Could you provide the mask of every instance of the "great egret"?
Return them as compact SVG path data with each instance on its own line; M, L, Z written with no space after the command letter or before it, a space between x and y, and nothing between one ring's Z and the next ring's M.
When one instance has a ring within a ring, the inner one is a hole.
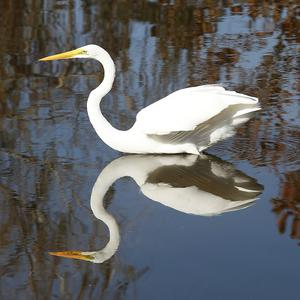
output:
M100 264L113 256L119 246L120 238L119 230L116 220L103 208L103 199L110 186L118 179L125 176L132 177L139 186L143 194L155 201L183 213L205 216L212 216L249 207L257 199L263 188L256 180L235 169L233 165L215 157L202 154L201 156L193 155L131 155L118 158L105 167L98 177L92 190L91 199L91 207L95 217L103 221L109 228L110 240L103 250L85 252L77 251L49 252L53 255L85 260Z
M206 85L181 89L154 103L141 110L137 115L135 124L129 130L123 131L114 128L101 113L100 106L101 99L111 90L115 75L115 65L107 51L96 45L88 45L77 49L43 58L39 61L45 61L74 58L92 58L100 62L104 69L104 78L101 84L89 94L87 105L89 118L99 137L109 146L122 152L133 153L184 153L199 154L202 150L223 139L233 135L235 127L249 120L251 113L260 109L257 98L237 93L233 91L227 91L220 85Z

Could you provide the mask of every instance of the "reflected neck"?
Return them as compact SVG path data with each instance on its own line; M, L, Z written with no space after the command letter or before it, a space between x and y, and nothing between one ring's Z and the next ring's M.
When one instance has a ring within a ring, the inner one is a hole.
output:
M133 177L136 172L134 171L137 169L135 164L128 164L128 159L132 157L130 156L121 157L113 161L105 167L99 175L93 187L91 195L91 208L95 217L104 222L107 226L109 230L110 239L107 245L102 250L91 252L94 256L96 260L95 262L102 262L108 259L113 256L119 246L120 238L119 228L117 223L113 216L108 213L103 206L103 202L105 195L114 182L120 178L125 176L129 176ZM133 160L136 156L132 156Z
M92 190L91 197L91 203L90 201L91 208L95 217L105 223L108 228L109 232L109 241L105 247L101 250L92 252L95 258L95 262L99 262L100 263L105 261L112 257L115 253L119 246L120 238L119 228L117 223L113 216L108 213L105 209L103 205L104 196L109 188L116 179L115 177L111 178L107 178L101 172L96 181Z

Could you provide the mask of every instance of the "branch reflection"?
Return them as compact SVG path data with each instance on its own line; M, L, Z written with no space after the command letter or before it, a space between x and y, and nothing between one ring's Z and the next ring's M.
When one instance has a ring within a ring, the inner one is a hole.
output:
M256 180L235 169L233 165L213 156L204 155L200 157L196 155L127 155L114 160L100 173L93 187L91 195L91 206L94 216L104 222L109 230L110 240L102 250L85 252L77 251L49 252L52 255L84 260L96 263L102 263L111 258L117 250L120 242L119 227L114 217L107 212L103 205L104 196L112 184L121 177L131 176L139 186L142 193L150 199L181 212L191 214L205 216L212 216L249 207L258 197L264 188Z
M283 234L289 231L292 239L300 240L300 177L300 170L292 172L285 174L284 184L283 183L280 197L272 200L273 204L273 211L277 216L278 219L277 224L279 233ZM290 223L290 230L288 228Z

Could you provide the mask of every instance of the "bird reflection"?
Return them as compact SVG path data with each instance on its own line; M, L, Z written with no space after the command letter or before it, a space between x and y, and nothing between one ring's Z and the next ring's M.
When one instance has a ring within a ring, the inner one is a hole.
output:
M50 252L52 255L84 260L96 263L102 263L114 255L119 245L120 239L119 227L115 219L103 208L103 199L110 186L118 179L125 176L132 177L139 186L143 194L149 198L171 208L184 213L205 216L211 216L248 207L257 199L263 188L256 180L235 169L233 165L213 156L204 154L200 156L196 155L134 155L124 156L114 160L99 174L91 193L91 206L94 216L104 222L109 230L110 240L102 250L88 252L76 251Z

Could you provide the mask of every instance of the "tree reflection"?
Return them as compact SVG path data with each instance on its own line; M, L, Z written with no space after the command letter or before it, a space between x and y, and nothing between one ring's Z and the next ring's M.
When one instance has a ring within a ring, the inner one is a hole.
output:
M286 174L282 185L280 197L272 200L273 206L273 212L277 215L278 221L277 219L278 230L281 234L288 233L292 239L300 240L300 171L294 171Z
M116 63L118 75L113 90L105 100L103 109L113 125L123 129L130 127L138 110L176 89L198 84L221 82L240 92L258 96L264 108L258 116L240 129L236 137L211 149L215 154L239 160L248 160L256 169L264 165L275 174L286 173L282 192L274 201L274 210L278 215L280 232L289 231L293 238L299 238L298 211L299 171L293 172L299 163L299 123L300 63L298 54L300 37L299 1L271 1L245 0L238 4L234 1L171 1L87 0L61 1L22 0L0 2L0 77L0 141L1 177L0 181L1 207L0 217L2 277L0 296L4 299L42 299L51 294L71 299L75 294L80 298L103 295L117 286L118 278L107 288L111 276L119 266L112 263L92 270L87 266L80 266L81 276L71 277L79 267L74 263L67 272L58 263L49 264L47 250L67 243L71 245L77 233L86 238L81 243L99 246L105 238L105 229L95 223L87 221L89 212L84 200L89 192L86 182L92 182L98 168L115 155L98 140L89 124L86 114L85 100L89 91L102 79L95 64L66 63L43 65L36 63L37 58L90 43L100 44L110 52ZM126 298L128 282L142 271L130 265L125 267L120 280L120 292L116 298ZM12 275L21 289L6 289ZM71 276L68 280L62 279L64 272ZM291 230L286 224L293 218ZM71 291L77 285L80 291ZM40 280L42 274L47 280ZM90 239L85 234L88 230Z

